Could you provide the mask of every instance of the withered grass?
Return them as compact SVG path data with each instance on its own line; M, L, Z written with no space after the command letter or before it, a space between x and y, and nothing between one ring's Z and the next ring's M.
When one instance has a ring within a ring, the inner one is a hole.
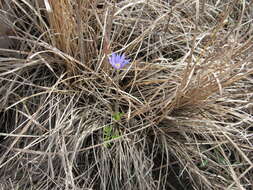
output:
M253 176L253 43L253 2L246 0L201 1L197 0L168 1L162 0L126 0L110 1L88 0L82 1L60 0L48 0L51 10L46 9L43 1L15 0L1 2L1 15L7 20L6 24L13 32L8 36L14 44L8 49L0 49L0 171L0 189L103 189L145 190L150 189L215 189L236 189L244 190L252 188ZM109 64L108 57L112 52L125 53L131 60L131 64L117 74ZM103 129L107 126L112 126L121 136L111 140L111 147L107 146L103 139ZM113 116L117 111L125 113L119 121L114 121Z

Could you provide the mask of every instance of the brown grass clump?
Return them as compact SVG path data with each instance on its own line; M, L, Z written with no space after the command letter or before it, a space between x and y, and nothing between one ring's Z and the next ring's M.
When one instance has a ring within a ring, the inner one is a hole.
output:
M196 0L188 1L143 0L129 1L125 0L111 1L88 0L81 1L60 0L56 1L6 0L1 2L1 40L8 38L8 43L0 47L0 174L0 189L7 189L127 189L172 189L215 189L235 189L246 190L252 188L253 174L253 125L253 77L253 25L253 2L245 0L201 1ZM113 52L124 53L132 60L129 65L120 71L115 71L107 59Z

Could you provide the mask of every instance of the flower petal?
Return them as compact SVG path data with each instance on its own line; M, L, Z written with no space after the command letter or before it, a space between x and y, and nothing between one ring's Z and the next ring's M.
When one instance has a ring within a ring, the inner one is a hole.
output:
M110 57L109 56L109 61L112 66L116 69L121 69L127 64L130 62L130 59L125 59L125 54L122 54L112 53Z

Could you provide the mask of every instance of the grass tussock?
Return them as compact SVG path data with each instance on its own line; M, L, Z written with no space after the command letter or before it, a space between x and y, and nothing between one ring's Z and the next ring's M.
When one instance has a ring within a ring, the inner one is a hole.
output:
M4 0L1 4L0 90L0 189L101 189L178 189L237 189L244 190L252 188L253 174L253 125L253 77L253 56L252 1L243 0L203 1L194 0L182 1L171 0L135 1L122 0L112 1L89 0L83 1L57 0L59 1ZM124 53L132 60L128 67L116 72L107 60L112 52Z

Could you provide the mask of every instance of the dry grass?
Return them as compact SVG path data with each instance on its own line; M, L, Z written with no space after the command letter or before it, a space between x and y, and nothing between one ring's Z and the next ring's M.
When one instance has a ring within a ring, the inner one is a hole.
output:
M253 176L253 116L253 36L253 1L241 0L204 1L194 0L168 1L162 0L108 1L90 0L82 1L58 0L49 0L51 11L44 6L44 1L18 0L7 1L1 0L1 11L1 36L8 36L8 43L1 47L0 52L0 174L0 189L127 189L173 189L223 189L252 189ZM108 56L113 52L124 52L131 60L131 64L120 72L115 72L108 62ZM118 136L105 143L105 130L109 125ZM124 112L123 116L118 120L113 119L116 112Z

